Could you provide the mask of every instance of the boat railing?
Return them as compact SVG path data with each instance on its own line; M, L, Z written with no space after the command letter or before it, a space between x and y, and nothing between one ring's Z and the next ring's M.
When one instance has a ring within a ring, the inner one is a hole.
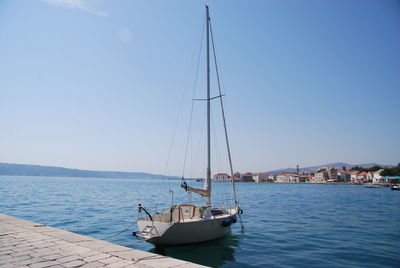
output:
M149 216L141 211L138 215L138 219L143 219L148 218L151 220L166 222L176 221L183 222L196 217L202 217L203 213L203 208L193 205L178 205L167 207L165 203L155 203L153 209L154 213L152 213L152 219L150 219ZM225 199L220 199L219 201L215 202L213 207L218 208L222 208L228 212L235 208L234 199L230 198ZM190 207L190 212L182 209L186 207Z
M160 203L155 203L154 206L154 215L162 214L170 212L171 206L164 202L158 202Z
M234 199L230 198L229 198L222 200L218 202L215 202L214 205L215 207L224 208L231 210L233 208L235 208Z
M154 210L147 209L149 210L145 210L149 212L150 212L151 215L153 215L153 218L157 218L158 215L161 215L168 211L168 209L164 207L167 205L164 203L155 203L153 209ZM138 217L138 219L142 219L149 218L148 214L144 213L144 210L139 210ZM155 213L151 213L153 210L154 212ZM161 206L161 210L160 208Z

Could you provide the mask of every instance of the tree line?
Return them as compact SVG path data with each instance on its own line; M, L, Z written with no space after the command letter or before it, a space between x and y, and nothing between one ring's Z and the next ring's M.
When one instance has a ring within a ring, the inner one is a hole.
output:
M381 174L381 176L400 176L400 163L398 163L398 165L393 167L389 167L384 169Z
M383 168L383 169L382 173L379 175L384 176L400 176L400 163L398 163L398 165L393 167L389 167ZM360 167L356 165L356 166L351 168L350 171L369 172L371 171L374 172L379 170L382 169L382 167L377 165L369 168L366 168Z

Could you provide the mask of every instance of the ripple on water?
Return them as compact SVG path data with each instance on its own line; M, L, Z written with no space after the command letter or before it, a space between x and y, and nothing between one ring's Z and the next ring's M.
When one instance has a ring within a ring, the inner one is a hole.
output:
M246 184L237 184L241 205L244 210L243 220L247 231L241 234L238 223L232 227L232 234L220 240L196 245L168 248L161 253L174 257L215 267L386 267L398 267L398 251L400 247L400 192L391 191L387 188L371 189L363 187L343 185ZM74 178L22 177L0 177L0 212L101 239L117 243L130 243L129 247L156 252L155 248L132 237L131 233L137 226L117 236L113 236L136 221L137 204L141 203L151 210L165 206L169 205L171 196L167 189L173 190L176 202L187 203L186 193L180 189L178 181L172 181ZM215 202L224 202L229 184L220 183L213 185Z

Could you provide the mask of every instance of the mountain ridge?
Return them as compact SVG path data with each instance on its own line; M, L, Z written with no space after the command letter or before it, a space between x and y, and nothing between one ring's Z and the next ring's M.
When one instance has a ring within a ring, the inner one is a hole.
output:
M152 179L156 179L179 178L175 176L167 176L161 175L142 172L132 172L110 171L100 171L77 169L68 168L52 166L38 165L21 164L9 163L0 163L0 175L19 176L45 176L68 177L84 177L105 178L109 178Z

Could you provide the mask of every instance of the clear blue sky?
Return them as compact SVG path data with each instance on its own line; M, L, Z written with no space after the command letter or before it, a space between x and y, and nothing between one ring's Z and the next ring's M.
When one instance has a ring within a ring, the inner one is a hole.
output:
M164 173L176 120L180 113L172 152L166 174L181 175L190 104L204 20L204 4L209 3L226 98L228 119L235 170L256 172L298 165L305 166L341 161L352 163L378 162L384 164L400 163L400 2L395 0L354 0L324 1L314 0L204 1L184 0L176 1L17 0L0 2L0 162L50 165L84 169L132 171ZM185 174L199 176L204 174L204 144L195 140L204 135L204 120L193 125L194 133ZM213 173L226 170L226 160L218 160L223 151L222 134L217 127L218 150L214 149ZM196 97L204 97L204 61L201 61ZM195 103L195 109L202 117L205 111L201 103ZM214 104L213 109L215 125L219 116Z

